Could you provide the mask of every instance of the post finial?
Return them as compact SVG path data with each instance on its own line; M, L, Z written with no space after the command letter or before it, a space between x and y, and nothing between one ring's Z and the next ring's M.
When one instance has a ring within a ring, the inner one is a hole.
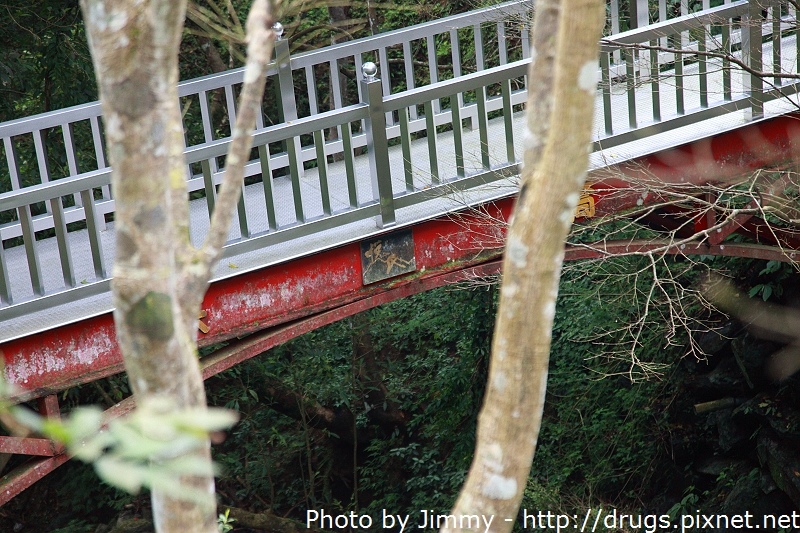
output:
M279 22L275 22L272 28L276 38L276 40L280 40L281 39L284 32L284 28L282 24Z
M375 77L377 73L378 69L375 63L369 61L362 64L362 73L364 77L365 81L375 81Z

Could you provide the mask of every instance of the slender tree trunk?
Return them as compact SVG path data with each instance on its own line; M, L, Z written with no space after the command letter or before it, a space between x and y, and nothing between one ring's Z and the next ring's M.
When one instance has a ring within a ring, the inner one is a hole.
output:
M491 531L509 531L513 526L528 477L539 433L545 394L552 326L565 242L586 173L595 99L598 45L604 20L603 3L598 0L562 0L560 13L553 3L539 2L532 38L534 60L531 70L522 187L507 238L500 304L495 330L487 391L479 419L475 457L465 484L451 513L494 515ZM553 43L552 30L558 28L554 71L546 64ZM548 88L540 73L554 72L553 85ZM551 114L548 110L548 94L553 95ZM542 123L547 131L546 139L542 144Z
M81 0L102 103L106 138L113 168L112 182L116 203L115 223L116 245L113 286L117 335L132 389L138 400L155 396L169 399L173 409L205 408L206 398L196 350L197 318L213 265L218 260L241 187L243 165L249 152L250 138L263 91L265 66L271 55L271 17L266 0L256 0L248 20L248 61L238 118L224 180L207 241L199 251L190 244L183 133L177 89L178 75L178 53L186 6L185 0ZM216 532L216 504L208 441L198 453L209 466L207 474L181 480L206 495L204 501L185 501L155 490L152 495L154 520L158 532Z

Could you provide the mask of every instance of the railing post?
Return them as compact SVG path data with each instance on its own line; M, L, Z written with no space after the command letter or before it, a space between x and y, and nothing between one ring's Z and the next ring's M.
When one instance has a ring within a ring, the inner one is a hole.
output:
M380 214L377 220L378 226L382 228L391 226L395 224L395 215L388 150L388 144L386 130L386 117L383 104L383 97L381 83L375 76L377 72L377 66L371 62L367 62L362 65L363 78L360 82L363 97L369 108L369 115L365 122L365 130L370 168L373 197L379 200L380 208Z
M629 29L636 29L646 27L649 23L649 9L647 0L630 0Z
M297 120L297 107L295 95L288 40L282 38L284 29L281 23L275 23L273 28L276 38L274 46L276 61L278 68L278 76L282 118L283 122L291 122ZM299 179L299 175L303 173L303 165L299 158L301 154L301 146L299 137L286 141L286 149L290 164L290 172L299 174L295 179Z
M750 0L748 7L748 13L741 18L741 41L742 59L752 72L743 71L743 90L750 95L751 120L763 117L764 100L763 95L763 78L755 73L762 72L762 27L763 21L762 6L759 0Z
M643 28L649 25L649 11L648 0L629 0L629 30ZM630 77L637 76L641 79L637 81L644 81L650 78L650 68L646 52L642 50L638 52L632 51L630 55L633 60L634 70L626 75Z

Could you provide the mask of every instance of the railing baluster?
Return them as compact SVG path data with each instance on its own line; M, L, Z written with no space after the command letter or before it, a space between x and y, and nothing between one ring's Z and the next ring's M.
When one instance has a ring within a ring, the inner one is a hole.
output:
M499 60L501 66L508 63L507 43L505 26L504 22L501 21L497 23L497 36L498 40Z
M105 264L105 258L103 252L102 243L97 222L97 215L93 195L93 191L90 189L81 192L85 217L95 273L97 280L106 279L107 275Z
M794 73L800 72L796 66L798 61L800 61L800 20L798 20L800 13L798 9L792 4L789 8L795 22L795 29L794 33L795 41L795 58L794 65L795 63Z
M205 91L200 91L198 95L201 112L201 118L203 127L204 139L206 143L213 141L214 137L213 126L208 103L208 93ZM220 169L216 158L213 158L210 162L211 171L215 173Z
M288 40L280 39L275 41L275 55L278 66L278 79L282 113L284 122L292 122L298 118L293 77L290 61ZM302 152L299 137L286 140L286 149L290 164L290 170L298 174L292 178L299 180L299 176L303 173L303 166L299 158Z
M205 159L201 161L201 166L203 177L204 189L206 197L207 209L209 216L209 221L211 218L215 207L216 195L216 188L213 181L213 164L216 158L211 158L211 160Z
M624 49L624 55L626 67L626 90L628 110L629 126L632 129L637 127L637 120L636 97L635 91L636 87L634 59L636 52L629 48Z
M482 166L485 170L490 170L489 144L488 135L488 119L486 105L486 87L480 87L476 89L477 109L477 119L479 131L480 146Z
M250 233L247 215L246 202L245 198L246 188L243 186L237 204L237 212L241 239L249 238L251 234Z
M382 86L383 94L388 95L392 93L390 83L391 80L390 75L390 69L386 47L381 47L378 51L380 75L380 79ZM387 113L386 116L387 125L394 125L394 121L392 113Z
M781 25L781 7L780 3L776 2L771 6L772 22L772 39L773 61L773 73L777 74L781 73L782 67ZM782 78L779 76L774 76L774 85L779 88L782 84Z
M454 95L451 99L451 102L456 102L456 105L451 107L452 115L453 134L455 155L456 169L458 177L465 177L465 165L463 145L463 138L461 112Z
M702 37L698 39L698 69L699 77L700 105L703 109L708 107L708 89L707 66L706 43L705 32Z
M610 4L611 29L611 34L612 36L617 34L621 32L620 23L620 19L619 0L611 0ZM620 63L621 56L618 48L612 55L613 63Z
M226 109L228 113L228 118L229 126L232 130L236 122L236 100L233 94L233 85L226 85L224 89L225 96L226 100Z
M53 218L60 261L65 286L71 288L76 286L76 282L72 262L71 251L61 197L57 197L50 200L51 210L53 214Z
M474 31L474 38L477 70L480 71L485 69L485 65L484 48L482 37L482 32L480 24L473 25Z
M3 138L8 168L9 169L11 185L12 190L17 190L21 188L19 168L15 145L10 137Z
M93 145L98 169L106 168L107 166L105 155L105 150L100 129L98 116L94 116L90 118L90 124L92 133Z
M426 101L424 104L426 131L426 137L428 149L429 161L429 165L431 176L431 183L435 185L440 183L440 178L438 164L437 135L436 132L435 119L432 102Z
M610 66L610 59L613 53L600 51L601 78L601 85L603 110L605 131L606 135L612 135L614 130L613 127L613 120L611 106L611 89Z
M428 36L426 41L427 43L427 50L429 70L430 83L434 84L438 82L438 62L436 52L435 36ZM434 113L439 113L441 109L439 100L438 99L433 102Z
M302 199L302 194L300 178L302 167L298 157L299 152L295 147L295 143L299 144L299 138L295 137L292 139L287 140L287 147L289 163L289 168L294 206L296 221L300 223L304 223L306 219Z
M689 37L688 32L682 32L680 35L680 39L677 48L680 49L685 49L688 45L689 41ZM680 12L681 16L689 15L689 0L680 0Z
M396 222L391 178L391 171L388 154L388 144L386 132L385 115L380 81L374 78L378 68L372 63L365 63L362 68L363 79L359 83L365 96L365 102L369 107L369 116L366 122L367 149L370 166L373 197L379 202L380 212L377 223L380 228L393 226Z
M682 53L676 53L674 59L675 90L676 98L676 112L681 115L685 113L684 88L684 74L683 63L684 59ZM681 42L682 36L677 38L679 43Z
M335 59L329 62L331 85L331 92L333 99L333 109L339 109L343 106L342 97L342 92L340 74L338 64L339 66L339 61ZM341 127L337 127L337 134L338 138L341 138Z
M102 169L107 167L105 152L98 116L92 116L90 119L90 124L92 135L94 151L98 169ZM107 185L102 187L101 191L104 199L111 199L110 185Z
M349 203L351 208L355 208L359 207L357 186L355 178L355 168L351 125L349 122L342 125L341 129L342 133L343 153L348 190Z
M272 175L269 160L270 158L268 145L258 145L258 151L260 164L267 216L269 230L273 231L278 229L274 203L274 196L272 184Z
M71 177L79 174L76 158L76 150L74 142L73 127L72 123L61 124L62 134L64 142L69 172Z
M414 88L415 86L413 70L413 57L411 53L410 41L407 40L402 43L403 49L403 57L405 73L406 86L409 90ZM409 108L412 119L417 119L417 110L415 105Z
M0 303L4 303L8 305L14 303L11 290L10 289L10 279L8 274L6 256L2 240L0 240Z
M462 76L462 69L460 49L459 39L457 30L450 30L451 48L451 54L453 66L454 77L456 78ZM458 105L460 108L464 108L464 95L460 91L456 96ZM468 125L467 127L471 129L472 125L472 118L467 116ZM523 56L525 53L525 45L523 41Z
M47 162L47 155L42 134L42 130L34 130L33 135L34 143L41 183L47 183L50 181L49 176L49 166Z
M37 160L38 170L39 168L40 181L42 184L47 183L50 181L49 165L47 161L47 152L42 133L42 130L35 130L33 133L34 143ZM46 210L50 212L50 206L46 204ZM79 199L76 198L76 202L79 206Z
M305 66L305 76L306 80L309 103L310 115L316 115L319 111L317 90L312 66Z
M317 167L320 186L320 191L324 215L331 215L332 211L331 207L327 171L328 170L327 157L325 153L325 143L323 131L319 130L313 133L316 155Z
M658 51L653 48L649 51L650 63L650 77L651 95L653 118L654 121L661 121L660 85L660 68L659 64ZM652 47L658 46L658 40L654 40L649 42Z
M723 97L725 101L730 101L732 98L731 77L731 64L729 59L731 51L731 20L724 20L722 27L722 51L723 55L722 64L723 90Z
M503 107L504 127L505 131L507 155L507 161L510 163L516 162L516 158L514 144L513 117L511 101L511 88L510 79L501 81L501 91Z
M529 27L528 23L524 23L521 33L522 55L522 59L529 59L531 47L530 42L530 36Z
M41 268L33 225L30 204L16 208L23 236L24 245L30 278L34 294L42 297L45 293L41 271Z
M411 143L409 127L409 117L407 108L403 108L399 110L400 139L403 161L404 175L407 192L414 192L413 169L411 161Z
M742 22L741 39L742 59L754 73L743 71L743 89L750 94L751 118L755 119L763 116L763 79L755 73L762 71L762 24L763 20L760 5L754 0L748 4L748 13L741 18Z

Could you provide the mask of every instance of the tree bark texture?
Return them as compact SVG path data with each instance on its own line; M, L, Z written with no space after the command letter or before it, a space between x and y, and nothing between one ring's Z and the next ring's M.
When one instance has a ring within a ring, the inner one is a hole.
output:
M494 515L491 532L510 531L514 523L529 474L540 428L545 395L553 320L565 242L586 175L596 90L598 45L604 21L604 4L598 0L560 0L560 14L556 6L539 3L532 38L534 45L529 87L527 126L521 191L508 233L504 263L500 305L495 329L487 390L479 419L475 456L466 481L451 513L457 515ZM552 30L557 27L555 63L553 71L540 61L552 46ZM552 88L540 87L541 80L535 76L543 69L554 73ZM546 140L539 144L542 122L548 125ZM547 112L548 94L553 95L551 114ZM557 26L539 17L558 18ZM458 529L444 528L448 532Z
M205 408L206 398L196 350L197 316L214 265L218 260L241 189L243 165L248 156L252 133L264 88L266 65L271 56L272 31L271 11L266 0L255 1L248 22L248 59L241 101L223 183L206 242L198 251L190 242L183 132L177 89L178 75L178 53L186 6L186 0L81 0L102 104L106 138L112 167L112 186L115 199L116 252L113 285L117 337L134 394L140 400L151 395L169 398L175 409ZM153 491L153 513L157 532L217 532L214 481L210 474L183 480L208 496L205 502L185 501ZM198 453L210 464L209 443Z

